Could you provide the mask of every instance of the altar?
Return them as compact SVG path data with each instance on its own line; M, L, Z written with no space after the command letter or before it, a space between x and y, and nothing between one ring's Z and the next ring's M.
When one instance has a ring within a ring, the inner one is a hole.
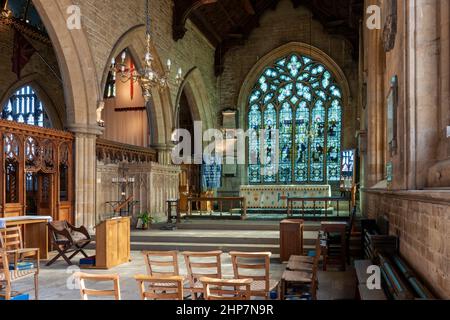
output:
M245 197L247 208L254 209L287 209L287 198L314 198L312 197L322 198L331 197L331 185L246 185L240 187L240 196ZM325 202L319 202L315 203L311 202L304 202L304 208L318 208L325 207ZM301 208L303 204L296 203L293 208Z

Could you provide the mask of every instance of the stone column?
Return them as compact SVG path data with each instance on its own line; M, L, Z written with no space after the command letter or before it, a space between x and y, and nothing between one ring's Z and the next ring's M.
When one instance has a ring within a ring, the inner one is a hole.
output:
M441 130L440 135L439 158L441 160L450 160L450 138L447 138L446 129L450 124L450 108L449 104L450 100L450 1L440 1L440 9L439 7L440 15L440 68L440 126Z
M75 174L75 221L77 226L84 225L92 233L96 224L96 137L102 133L102 128L95 126L83 126L71 125L68 129L75 134L75 148L74 152Z
M438 0L415 0L415 25L410 26L410 32L415 32L415 43L410 45L409 49L415 56L415 68L412 81L415 83L414 90L411 94L415 94L415 103L410 111L415 113L415 138L416 142L415 155L416 174L415 181L415 185L416 189L423 189L427 184L428 169L437 161L437 150L439 138L439 126L438 122L439 112L439 50L439 32L437 25L439 15L438 8Z
M158 163L164 165L171 165L172 163L172 151L174 147L172 144L156 144L158 145L154 145L151 147L158 151Z
M438 132L437 155L438 162L429 170L427 187L450 187L450 138L448 138L446 130L450 123L450 110L449 106L450 96L450 1L439 1L438 27L440 46L439 69L439 83L438 124L437 128Z
M365 66L367 74L367 105L366 109L367 117L367 149L365 169L365 187L369 188L373 186L384 179L385 156L384 113L384 52L382 48L380 31L376 30L367 31L366 50L366 55L367 61Z

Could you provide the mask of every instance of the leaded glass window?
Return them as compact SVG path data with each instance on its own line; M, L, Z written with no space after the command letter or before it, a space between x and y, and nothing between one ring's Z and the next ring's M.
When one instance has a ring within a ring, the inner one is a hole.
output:
M50 122L44 110L43 105L34 91L31 86L24 86L12 95L2 110L1 115L2 119L43 127L50 127Z
M248 126L250 130L249 134L248 155L248 178L250 184L289 184L338 182L340 178L342 123L342 93L332 74L323 64L308 57L294 53L276 61L265 69L252 90L249 99Z

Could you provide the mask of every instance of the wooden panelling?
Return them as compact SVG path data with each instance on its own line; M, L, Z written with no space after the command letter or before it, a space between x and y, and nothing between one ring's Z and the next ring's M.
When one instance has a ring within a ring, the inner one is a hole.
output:
M31 213L43 216L50 216L55 220L65 219L73 223L73 202L74 198L73 191L73 147L74 135L68 132L45 128L4 120L0 120L0 156L1 164L0 177L1 185L0 190L1 194L0 201L0 217L26 216L30 204L27 198L27 174L32 174L36 177L38 186L33 199L36 212ZM6 186L6 168L7 161L17 163L17 172L11 193ZM64 165L67 169L64 204L58 204L60 197L60 183L61 169ZM8 198L13 198L15 203L8 203ZM28 181L29 185L35 182Z

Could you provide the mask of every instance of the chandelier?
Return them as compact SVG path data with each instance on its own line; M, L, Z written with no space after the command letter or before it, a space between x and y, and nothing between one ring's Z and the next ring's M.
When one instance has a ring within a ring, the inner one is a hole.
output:
M133 81L138 82L142 90L143 97L147 103L152 99L152 89L164 89L168 87L168 78L170 74L172 63L170 59L168 59L163 74L156 71L153 66L154 58L151 52L150 18L149 7L149 0L146 0L146 52L143 58L142 69L140 70L128 67L125 62L127 58L127 54L124 50L121 55L121 61L117 63L115 58L112 58L111 65L111 70L113 77L117 79L117 75L122 82ZM175 80L178 86L183 81L182 70L180 67L177 72Z

